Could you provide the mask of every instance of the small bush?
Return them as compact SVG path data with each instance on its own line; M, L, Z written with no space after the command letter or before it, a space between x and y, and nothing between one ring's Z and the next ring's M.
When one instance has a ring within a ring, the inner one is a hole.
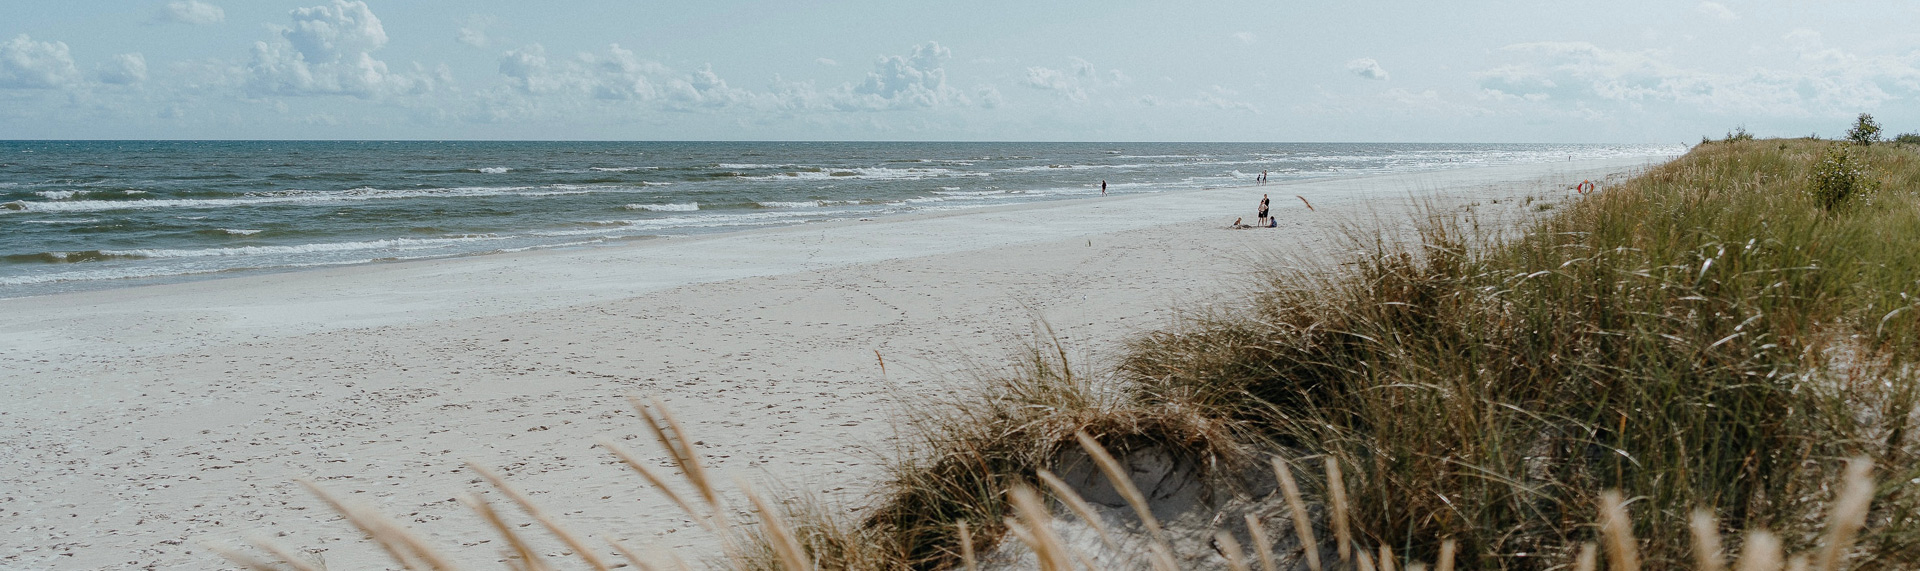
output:
M1882 129L1874 120L1870 114L1863 113L1858 116L1855 125L1847 132L1847 139L1861 145L1868 145L1880 141Z
M1920 145L1920 132L1908 133L1897 135L1893 140L1895 143L1902 144Z
M1830 211L1845 204L1857 196L1871 191L1874 185L1867 168L1849 149L1840 145L1833 145L1828 148L1809 174L1810 184L1809 192L1823 208Z
M1729 132L1725 140L1728 142L1747 141L1754 140L1754 135L1745 129L1743 125L1736 128L1736 130Z

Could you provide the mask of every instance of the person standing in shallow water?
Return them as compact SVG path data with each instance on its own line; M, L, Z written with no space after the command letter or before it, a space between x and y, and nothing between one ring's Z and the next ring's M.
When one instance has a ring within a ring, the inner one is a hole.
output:
M1270 200L1266 194L1264 194L1259 204L1258 213L1258 221L1256 225L1261 227L1268 226Z
M1101 194L1106 196L1107 192L1107 183L1104 179L1101 184Z

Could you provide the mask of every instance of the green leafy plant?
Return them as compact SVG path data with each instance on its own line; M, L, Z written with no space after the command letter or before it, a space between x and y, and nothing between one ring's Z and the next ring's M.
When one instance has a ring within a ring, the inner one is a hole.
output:
M1908 133L1897 135L1893 140L1895 143L1902 144L1920 145L1920 132Z
M1824 209L1831 211L1846 204L1855 197L1871 191L1874 185L1868 169L1851 150L1841 145L1832 145L1825 152L1809 174L1810 182L1809 192Z
M1863 113L1858 116L1854 125L1847 133L1847 139L1861 145L1869 145L1881 140L1882 129L1874 120L1870 114Z
M1725 140L1728 142L1745 141L1750 141L1755 139L1754 135L1745 129L1744 125L1735 128L1737 129L1728 133Z

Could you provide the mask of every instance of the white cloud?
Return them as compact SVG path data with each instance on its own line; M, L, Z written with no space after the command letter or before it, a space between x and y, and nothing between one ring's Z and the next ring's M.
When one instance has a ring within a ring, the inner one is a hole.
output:
M1891 101L1910 99L1920 95L1920 54L1898 57L1864 57L1824 46L1818 33L1802 30L1786 35L1784 45L1791 53L1773 59L1775 67L1756 67L1734 72L1717 72L1670 63L1660 51L1613 51L1584 42L1547 42L1508 45L1499 51L1512 61L1478 73L1480 86L1496 99L1548 101L1564 105L1612 104L1637 109L1650 104L1678 104L1699 112L1796 117L1856 113Z
M1360 58L1347 62L1346 66L1347 70L1362 78L1372 80L1389 80L1389 73L1381 67L1376 60L1369 58Z
M155 17L156 20L196 25L208 25L220 23L225 19L224 10L219 6L195 0L172 1L159 10Z
M1100 74L1094 65L1086 60L1076 57L1070 57L1068 69L1060 70L1044 67L1029 67L1026 71L1024 82L1029 87L1057 92L1071 101L1082 102L1087 100L1091 91L1102 85ZM1114 84L1124 83L1130 79L1125 74L1117 70L1109 70L1110 82Z
M258 94L303 95L349 95L366 98L396 93L419 92L433 89L436 78L425 73L405 73L391 70L388 65L370 54L387 44L388 38L380 21L363 1L334 0L330 5L296 9L290 12L293 26L279 30L279 37L271 42L256 42L252 62L247 65L249 89ZM445 79L448 74L442 73L438 79Z
M0 44L0 88L23 89L46 89L59 88L78 81L79 74L71 57L68 46L63 42L36 42L24 33L13 39Z
M827 66L837 66L840 64L838 62L832 59L822 57L820 58L816 58L815 63L820 65Z
M487 34L487 29L494 21L494 17L476 14L468 17L465 24L457 30L455 40L470 47L483 48L490 44L490 39Z
M97 68L96 75L102 83L125 85L139 83L147 80L147 65L143 55L139 53L117 54Z
M979 105L984 108L990 109L997 108L1004 104L1004 98L997 88L990 86L981 86L976 89L976 95L979 100Z
M1726 6L1717 2L1707 1L1702 1L1696 7L1696 11L1704 15L1721 20L1735 20L1739 18L1739 15Z
M863 82L822 89L809 82L788 82L775 77L771 90L755 91L732 86L708 65L684 73L642 58L615 44L600 52L579 54L570 58L550 57L539 43L503 53L497 68L514 92L529 96L572 97L651 104L678 111L733 106L774 111L863 111L972 105L972 99L948 83L942 63L951 57L949 50L930 41L915 47L912 53L902 56L882 56ZM983 105L990 107L1003 103L997 91L988 87L983 93Z
M1230 37L1235 40L1244 45L1251 45L1257 42L1258 39L1256 35L1247 31L1241 31L1233 34Z
M875 61L875 70L868 73L865 81L851 90L851 97L844 99L841 107L849 109L922 108L940 107L952 104L966 105L968 99L957 90L946 84L946 73L941 65L952 56L950 50L935 42L927 42L914 47L911 54L904 56L884 56Z
M486 47L488 43L488 39L483 29L463 27L456 32L456 41L469 46L476 47Z

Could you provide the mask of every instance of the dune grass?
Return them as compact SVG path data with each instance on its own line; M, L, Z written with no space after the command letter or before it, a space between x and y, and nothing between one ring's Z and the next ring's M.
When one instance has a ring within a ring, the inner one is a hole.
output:
M1845 149L1866 183L1840 200L1812 192L1817 167L1835 142L1743 139L1700 146L1683 158L1544 214L1513 234L1500 235L1467 216L1432 211L1412 240L1355 232L1343 266L1275 272L1238 314L1199 314L1135 341L1121 364L1092 376L1054 342L1039 343L974 391L917 404L888 483L857 522L804 502L769 501L743 484L757 522L732 524L689 439L662 409L635 402L659 444L671 454L694 494L679 494L665 476L628 460L636 472L722 540L725 555L708 563L731 569L975 569L1003 543L1019 542L1047 569L1082 568L1089 562L1053 532L1052 520L1089 517L1092 509L1052 472L1063 453L1085 451L1137 513L1136 529L1115 529L1090 521L1102 539L1134 533L1152 545L1141 567L1174 569L1176 549L1113 458L1148 449L1170 451L1224 496L1249 496L1243 476L1268 468L1291 516L1269 530L1248 513L1245 536L1213 536L1221 569L1276 569L1276 558L1317 568L1395 571L1428 562L1443 570L1650 570L1913 569L1920 556L1920 444L1913 433L1920 393L1920 152L1895 144ZM440 569L438 553L361 507L337 507L401 563ZM594 569L611 565L529 502L520 506ZM1315 550L1273 554L1269 536L1338 550L1325 562ZM510 568L541 569L556 565L522 548L507 554ZM525 543L484 501L470 503L516 547ZM655 567L616 542L614 549L635 568ZM488 477L511 500L522 498L505 480Z
M1879 191L1828 208L1808 192L1810 170L1833 144L1814 141L1751 140L1717 143L1542 218L1513 240L1495 241L1462 218L1429 219L1412 245L1360 238L1350 274L1298 271L1274 275L1248 315L1203 317L1140 341L1125 364L1141 401L1196 403L1257 426L1284 444L1367 469L1347 482L1359 533L1431 559L1444 537L1458 539L1468 569L1548 569L1576 559L1569 547L1590 539L1597 490L1624 489L1647 507L1634 522L1650 568L1671 568L1688 558L1687 513L1696 506L1713 510L1729 529L1773 529L1791 551L1817 543L1818 513L1841 458L1865 453L1902 483L1917 476L1909 425L1915 410L1914 358L1920 353L1920 281L1920 156L1887 146L1852 148ZM1860 568L1892 568L1920 557L1911 486L1882 489L1883 511Z

